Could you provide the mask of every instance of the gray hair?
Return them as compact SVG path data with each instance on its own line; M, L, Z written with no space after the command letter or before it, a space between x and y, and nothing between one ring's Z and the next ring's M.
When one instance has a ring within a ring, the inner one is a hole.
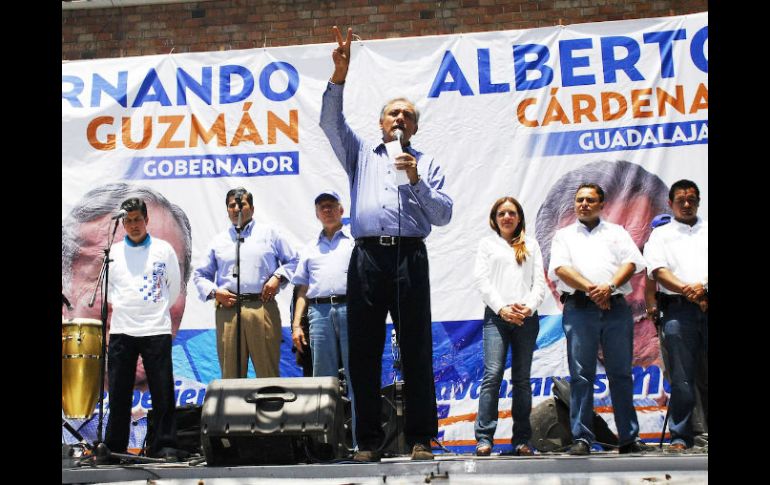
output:
M68 290L72 279L72 264L79 254L81 245L80 226L82 224L113 213L124 200L134 197L142 199L146 203L151 202L167 210L171 213L181 232L184 253L179 260L183 277L181 285L182 290L186 290L186 285L192 271L191 264L192 243L190 222L182 209L169 201L162 195L149 187L131 185L124 183L110 183L93 189L84 195L62 222L62 284L64 290Z
M380 116L380 121L384 120L386 110L390 105L398 101L410 103L414 109L415 115L415 123L419 125L420 112L415 103L409 99L404 97L398 97L392 99L388 101L382 106Z
M567 216L574 215L574 206L577 187L584 183L593 183L603 187L605 194L605 204L611 204L616 201L623 203L643 194L650 199L654 215L671 212L667 204L668 196L668 186L656 175L649 172L639 165L625 161L598 161L577 168L560 177L551 188L537 213L536 224L536 239L541 247L545 268L549 268L551 242L561 220ZM644 228L649 231L649 220Z

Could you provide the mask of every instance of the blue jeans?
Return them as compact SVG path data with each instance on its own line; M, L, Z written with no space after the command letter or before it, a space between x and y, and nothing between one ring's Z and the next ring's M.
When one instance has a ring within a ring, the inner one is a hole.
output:
M313 377L326 376L339 377L340 356L344 372L348 394L351 403L353 430L353 446L356 447L355 428L355 406L349 368L347 305L343 303L309 304L308 315L311 351L313 363Z
M671 381L671 395L669 403L669 426L672 442L684 442L688 448L693 446L694 436L692 419L695 402L695 381L698 369L699 353L704 351L706 362L708 358L708 314L701 311L698 305L688 302L669 303L662 313L662 341L668 354L669 374Z
M569 298L564 304L562 321L567 340L568 362L571 378L570 415L571 429L574 441L580 439L592 444L595 438L592 428L594 409L593 389L595 381L598 347L600 342L603 350L605 370L609 381L610 393L620 446L638 441L639 427L636 412L633 405L633 386L631 368L633 352L633 318L630 308L624 298L613 297L610 310L602 310L589 300L583 307L576 303L575 298Z
M485 311L483 329L484 373L479 400L478 416L475 425L475 437L478 442L493 445L498 416L498 406L500 387L505 367L508 348L511 347L511 370L513 431L511 441L514 447L523 444L527 444L532 434L530 419L532 404L530 377L531 365L539 327L539 319L537 313L524 319L524 324L520 326L506 322L487 307Z

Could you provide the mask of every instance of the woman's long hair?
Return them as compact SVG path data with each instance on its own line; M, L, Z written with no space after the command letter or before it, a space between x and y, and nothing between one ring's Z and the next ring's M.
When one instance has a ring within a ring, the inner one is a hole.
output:
M516 206L519 216L519 223L514 232L512 241L509 243L514 250L517 262L520 266L525 260L529 253L525 244L525 216L521 204L515 198L508 196L497 199L490 210L489 219L490 226L500 237L501 233L496 220L496 214L499 207L506 202L510 202Z

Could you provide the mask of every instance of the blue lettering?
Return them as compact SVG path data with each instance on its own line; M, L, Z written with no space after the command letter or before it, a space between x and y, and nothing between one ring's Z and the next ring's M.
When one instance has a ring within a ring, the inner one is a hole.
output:
M99 107L101 102L101 93L104 92L114 99L123 107L127 107L127 91L128 71L120 71L118 74L117 86L110 85L103 77L96 73L93 74L93 83L91 97L91 107Z
M594 382L594 393L602 394L602 393L606 392L607 388L606 380L607 378L606 374L596 374Z
M474 94L458 63L450 51L446 51L428 95L429 98L437 98L441 92L447 91L459 91L462 96L468 96ZM452 81L447 80L447 76L451 76Z
M516 90L520 91L537 89L549 85L553 79L553 69L545 64L551 56L547 46L536 44L513 45L513 51L515 78ZM536 71L541 74L538 78L531 80L526 79L529 71ZM524 58L529 54L533 54L537 57L534 60L528 61Z
M543 387L543 396L547 396L551 395L551 393L553 386L553 377L546 377L545 380Z
M252 93L254 86L254 80L250 71L242 66L236 65L225 65L220 68L219 78L220 88L219 99L222 104L239 102L247 98ZM231 86L231 75L239 75L243 80L243 87L239 93L233 94L230 92Z
M573 74L576 67L586 67L590 65L590 60L588 56L583 56L577 57L573 56L573 51L592 48L593 44L592 38L582 39L564 40L559 42L560 59L562 83L563 86L592 85L596 83L594 74L578 75Z
M542 393L542 389L543 379L541 378L531 378L530 381L530 385L534 387L532 392L533 396L538 396Z
M212 69L209 65L201 69L201 81L200 83L180 67L177 71L177 105L187 105L187 89L189 89L208 105L211 105L212 97Z
M475 381L470 385L470 389L469 396L472 399L478 399L480 392L481 387L481 383L479 381Z
M674 31L669 31L645 33L643 36L644 42L648 44L653 43L659 44L661 60L661 78L667 78L674 77L673 50L673 41L686 39L686 29L679 29Z
M468 392L470 386L466 385L463 381L452 384L452 392L454 399L458 400L462 400Z
M196 390L187 388L183 391L182 392L181 396L178 401L180 406L183 406L189 404L189 400L196 395Z
M480 94L505 92L509 92L510 88L509 83L491 83L491 77L490 60L489 49L478 49L477 53L478 63L479 85L479 90Z
M84 90L84 82L80 77L67 75L62 75L62 84L69 83L73 86L69 91L64 91L64 86L62 86L62 99L67 99L70 103L72 107L84 107L77 97Z
M135 389L133 392L132 401L132 408L137 406L140 402L141 398L141 394L139 390Z
M601 46L604 81L606 83L613 83L617 82L616 72L620 70L624 71L631 81L640 81L645 79L635 66L640 57L640 51L638 43L632 38L624 36L610 36L601 38ZM615 47L621 47L626 49L627 56L623 58L615 58Z
M150 392L146 392L142 394L141 403L142 407L146 409L151 409L152 405L151 395Z
M451 393L450 395L451 385L445 383L440 385L437 389L437 400L442 401L451 399Z
M201 388L198 393L197 405L202 405L206 394L206 388Z
M633 388L633 394L636 395L659 394L660 380L661 373L659 367L655 366L650 366L645 369L639 366L634 366L632 370ZM648 381L645 386L645 380Z
M141 107L145 102L154 101L160 102L161 106L171 106L171 103L159 79L155 69L151 68L142 83L138 91L137 97L131 107ZM153 92L151 95L151 89Z
M299 75L297 71L291 64L284 62L272 62L263 69L259 79L260 89L265 97L273 101L283 101L292 97L297 91L299 83ZM288 83L286 89L282 92L277 92L272 89L270 85L270 79L273 73L279 70L282 71L288 76Z
M705 45L708 39L708 26L701 28L694 36L690 48L691 57L696 67L704 73L708 73L708 59L706 58Z

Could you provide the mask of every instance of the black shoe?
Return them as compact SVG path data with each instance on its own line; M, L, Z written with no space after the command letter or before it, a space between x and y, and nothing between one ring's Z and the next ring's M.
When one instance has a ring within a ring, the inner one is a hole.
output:
M176 462L180 461L180 455L184 453L184 454L188 454L182 450L170 447L162 447L160 450L152 455L153 458L157 458L165 460L167 462Z
M353 461L358 462L381 462L381 454L379 451L365 450L358 450L353 457Z
M635 441L628 444L620 446L618 450L619 454L640 453L653 452L654 448L647 445L640 441Z
M591 451L590 447L586 441L580 440L576 440L571 446L568 451L568 455L573 455L580 456L589 455Z
M121 463L121 459L112 455L108 455L106 456L94 456L94 465L100 466L105 465L117 465Z
M513 454L517 456L534 456L535 452L531 447L526 444L521 444L517 446L513 449Z

